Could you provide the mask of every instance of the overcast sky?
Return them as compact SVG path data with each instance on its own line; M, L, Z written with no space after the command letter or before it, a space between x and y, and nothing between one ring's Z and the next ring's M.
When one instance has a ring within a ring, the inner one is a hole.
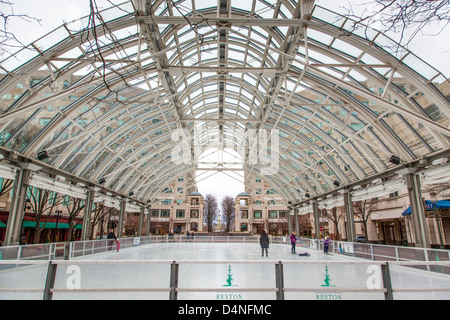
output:
M11 20L10 28L23 43L27 44L61 25L64 21L68 22L89 14L89 0L10 0L14 5L16 14L27 14L41 20L41 25L34 22L28 23L22 21L16 22ZM446 75L450 75L450 26L445 31L438 36L420 35L410 44L409 48L417 55L442 72ZM236 179L243 181L238 175L243 173L234 174L228 172L214 174L210 178L203 180L198 183L199 192L204 195L208 193L215 194L220 202L223 197L227 195L235 196L244 190L243 183L238 182ZM344 6L347 6L349 0L335 1L337 0L317 0L316 3L331 10L341 13L345 13ZM106 0L96 0L100 8L109 6ZM426 32L426 34L434 34L437 26L431 26ZM351 0L352 3L361 4L362 0ZM354 6L358 10L362 10L362 7ZM202 178L211 174L211 173L202 176ZM394 39L396 35L391 35ZM231 174L234 178L230 177Z

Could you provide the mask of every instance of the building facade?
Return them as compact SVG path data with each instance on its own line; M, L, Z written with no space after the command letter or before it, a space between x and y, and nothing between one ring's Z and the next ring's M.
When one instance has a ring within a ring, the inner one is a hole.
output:
M150 233L154 235L163 235L172 233L177 234L185 234L188 232L201 232L204 230L203 221L203 197L200 193L196 191L196 186L193 177L189 174L180 177L174 182L164 189L151 204L150 213Z
M389 245L410 246L415 243L414 229L411 214L408 210L410 203L409 196L406 189L401 189L384 196L353 203L354 211L358 211L361 207L365 208L364 213L356 212L354 218L356 235L366 236L366 242ZM428 233L431 246L437 248L450 248L450 209L437 209L432 205L437 202L445 201L450 197L448 189L438 196L433 192L423 192L423 204L425 209L425 213ZM347 227L347 222L345 216L345 207L340 206L333 209L324 209L320 210L320 237L328 236L334 240L349 240L346 233ZM307 217L300 222L301 230L301 235L307 235L307 229L312 230L311 234L315 236L314 224L310 222L314 220L312 212L298 218Z
M277 190L267 183L260 176L251 175L246 178L246 192L242 192L237 195L235 199L235 213L234 230L237 232L246 232L252 234L261 234L263 230L270 234L279 236L288 234L288 210L286 202L282 197L278 195Z

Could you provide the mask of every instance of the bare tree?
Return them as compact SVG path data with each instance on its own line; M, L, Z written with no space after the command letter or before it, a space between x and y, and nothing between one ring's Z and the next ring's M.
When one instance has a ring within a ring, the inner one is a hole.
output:
M71 241L73 230L75 226L74 223L75 218L84 210L86 201L82 200L82 199L71 196L68 196L67 210L68 212L68 224L69 222L68 236L67 241Z
M328 210L327 209L326 214L328 221L332 221L335 227L336 233L336 240L340 240L339 225L340 221L344 218L345 215L345 211L341 210L339 211L338 212L337 207L334 207L330 210Z
M374 203L375 202L370 199L366 200L358 201L353 202L353 207L354 213L360 220L363 225L363 227L366 239L368 240L367 223L371 215L374 210Z
M61 204L63 197L56 192L49 190L37 188L32 186L28 186L29 190L30 197L29 201L30 208L33 212L36 223L35 233L34 234L34 243L39 243L41 231L44 229L49 217L52 214L59 204Z
M436 26L435 36L439 34L450 24L450 0L429 1L405 0L366 0L357 5L365 8L361 14L356 12L351 4L346 8L347 12L346 16L356 20L355 28L362 23L368 26L378 21L382 27L381 32L394 32L400 35L399 43L408 44L429 25Z
M100 237L102 236L103 232L104 231L108 232L107 228L110 226L108 226L109 218L106 218L114 214L118 210L114 208L110 207L106 207L103 202L95 202L95 206L92 212L92 220L90 234L90 239L94 239L94 229L95 231L97 225L99 224L100 230ZM106 221L106 225L105 227L105 223Z
M225 230L226 232L230 232L231 226L235 219L235 200L234 198L230 196L225 196L227 197L223 198L221 203L222 209L223 220L226 225L226 229Z
M218 203L216 197L211 194L207 194L205 197L204 202L204 222L205 222L207 226L208 232L212 232L213 228L214 221L217 219L218 209Z

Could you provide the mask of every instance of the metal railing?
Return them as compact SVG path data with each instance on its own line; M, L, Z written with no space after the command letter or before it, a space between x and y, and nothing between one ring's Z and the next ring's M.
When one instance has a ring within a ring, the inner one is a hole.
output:
M0 260L54 260L63 259L67 260L72 258L101 253L116 250L116 245L114 240L108 239L102 239L98 240L93 240L29 245L18 245L14 246L0 247ZM139 245L162 243L259 243L259 236L208 236L196 235L194 236L156 236L119 238L121 250ZM271 237L271 243L287 243L287 238L283 237Z
M106 239L95 240L16 246L0 247L0 259L5 260L50 260L67 259L116 250L114 240ZM450 250L382 245L367 243L356 243L340 241L331 241L329 253L342 254L373 261L450 261ZM196 235L194 236L153 236L129 238L120 238L121 245L121 249L132 247L139 245L162 243L259 243L259 236L208 236ZM323 250L323 240L300 238L296 242L303 247L318 250ZM288 237L270 237L270 243L279 244L287 244L291 242Z
M416 261L429 262L450 261L450 250L429 248L424 248L397 246L383 245L367 243L362 243L338 241L331 241L328 252L336 254L341 254L372 261L392 261L401 262ZM324 240L300 238L297 242L301 246L317 250L323 250L324 246ZM441 267L431 264L414 266L414 268L443 273L450 275L450 268Z

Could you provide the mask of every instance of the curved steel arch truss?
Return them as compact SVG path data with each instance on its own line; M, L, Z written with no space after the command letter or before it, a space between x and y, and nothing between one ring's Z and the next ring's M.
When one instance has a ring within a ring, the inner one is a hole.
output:
M66 24L2 61L0 87L0 139L2 146L34 159L39 151L47 150L48 164L94 182L105 177L107 187L121 193L133 191L136 198L142 201L155 197L166 185L181 175L195 172L198 167L196 152L210 148L233 148L239 151L245 176L263 174L261 163L249 161L253 136L249 133L277 132L279 145L268 144L267 152L278 156L276 172L264 176L285 200L305 199L305 194L320 195L340 185L352 183L392 168L389 158L394 155L408 162L449 148L450 83L441 73L381 33L358 25L335 13L314 5L314 1L247 1L243 4L228 0L219 0L216 5L197 0L137 0L122 3L94 14L102 23L87 29L74 29L79 23ZM172 157L181 133L187 141L190 163L176 163ZM18 56L31 56L27 63L19 62Z

